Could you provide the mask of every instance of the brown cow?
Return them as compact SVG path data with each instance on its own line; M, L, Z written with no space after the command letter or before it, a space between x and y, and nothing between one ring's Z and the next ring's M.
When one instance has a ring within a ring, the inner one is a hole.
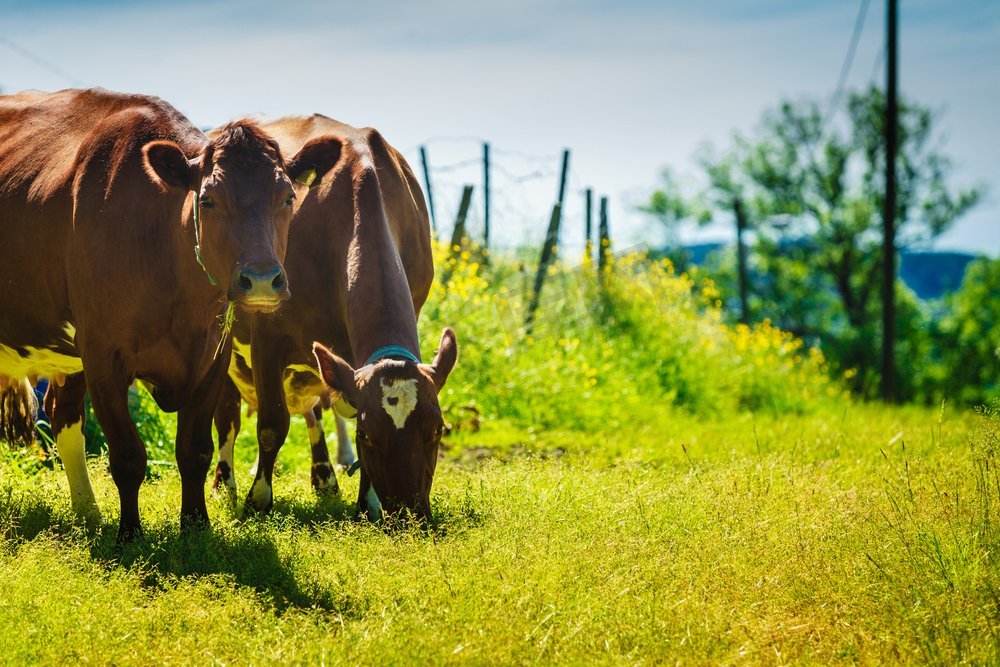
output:
M420 363L416 318L432 284L433 272L428 216L420 188L404 158L374 130L355 128L318 115L282 119L262 125L286 151L323 137L343 143L341 161L323 184L297 203L286 262L297 292L280 311L239 322L234 332L234 356L229 375L236 384L224 394L216 420L220 442L220 459L215 480L236 489L232 474L233 436L239 429L239 395L258 409L258 466L245 505L252 511L267 512L273 503L272 474L276 456L287 435L290 413L305 414L312 442L313 464L312 481L317 490L337 488L316 407L321 396L331 389L358 411L357 443L362 469L358 508L373 517L381 510L368 492L371 485L389 512L406 507L425 517L430 513L429 496L443 425L437 396L457 358L455 334L446 328L435 360L429 365ZM317 339L331 346L336 355L317 343Z
M212 455L211 419L227 374L229 341L220 346L219 317L231 301L250 311L273 311L289 294L282 263L296 190L294 179L327 171L339 156L339 141L312 141L287 164L276 142L252 122L233 122L211 141L168 104L156 98L94 90L69 90L51 94L30 92L0 97L0 372L16 389L25 387L20 379L40 374L55 379L49 399L54 437L69 478L74 509L88 521L101 520L83 459L83 399L87 390L108 442L111 472L120 495L119 539L124 541L140 530L138 492L146 470L146 452L128 412L127 389L134 379L144 380L161 409L179 412L176 451L182 482L181 525L208 521L203 486Z

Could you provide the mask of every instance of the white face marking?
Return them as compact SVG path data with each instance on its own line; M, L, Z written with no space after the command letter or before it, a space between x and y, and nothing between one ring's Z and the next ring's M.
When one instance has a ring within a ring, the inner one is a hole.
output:
M417 401L417 379L401 379L387 381L383 379L379 381L382 391L382 407L392 419L397 429L402 429L409 415L414 411Z

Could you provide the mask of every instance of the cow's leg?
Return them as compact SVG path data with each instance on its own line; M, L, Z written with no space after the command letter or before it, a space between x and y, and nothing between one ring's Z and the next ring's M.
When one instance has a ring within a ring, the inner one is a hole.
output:
M119 543L128 541L141 532L138 502L139 489L145 477L147 460L146 450L128 411L128 390L130 382L115 361L88 364L85 356L84 361L87 384L95 414L107 440L112 477L118 489L120 502ZM106 370L96 377L93 369Z
M90 481L86 460L84 432L86 384L85 377L81 372L67 377L62 387L52 381L48 386L45 403L51 423L52 435L68 479L73 510L89 529L95 529L100 525L102 518Z
M352 447L348 433L345 419L334 412L337 434L338 452L337 457L338 465L347 470L356 462L357 458Z
M252 349L252 362L255 386L258 397L258 416L257 420L258 454L254 480L245 502L245 510L260 513L267 513L273 505L273 471L278 452L287 437L289 425L289 415L285 399L282 381L282 367L278 354L263 354L255 345Z
M318 400L313 409L306 411L304 415L310 440L312 460L311 481L314 490L319 494L335 494L339 492L338 485L330 459L322 423L322 405Z
M176 445L176 458L181 478L182 488L181 514L180 519L182 529L209 525L206 503L205 486L214 451L214 442L212 438L212 427L213 417L220 402L220 396L228 379L226 371L231 354L231 344L227 342L207 374L198 385L185 404L178 412L178 421Z
M219 491L220 486L224 486L229 493L231 498L236 498L237 486L234 473L234 453L235 439L241 428L241 417L240 413L241 399L238 389L231 379L227 378L215 413L214 420L218 437L219 449L219 458L213 483L213 490Z

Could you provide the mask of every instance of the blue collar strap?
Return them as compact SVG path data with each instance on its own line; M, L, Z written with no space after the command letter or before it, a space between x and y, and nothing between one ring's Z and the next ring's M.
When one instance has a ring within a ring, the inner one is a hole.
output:
M370 365L387 358L400 358L420 364L420 359L410 351L404 347L397 345L389 345L377 349L368 359L365 365Z

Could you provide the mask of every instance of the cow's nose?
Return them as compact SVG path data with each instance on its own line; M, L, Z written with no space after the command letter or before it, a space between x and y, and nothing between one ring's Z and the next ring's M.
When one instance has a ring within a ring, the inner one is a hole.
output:
M277 263L247 265L238 270L235 282L235 287L242 301L250 303L257 302L274 302L288 297L287 280L283 267Z

